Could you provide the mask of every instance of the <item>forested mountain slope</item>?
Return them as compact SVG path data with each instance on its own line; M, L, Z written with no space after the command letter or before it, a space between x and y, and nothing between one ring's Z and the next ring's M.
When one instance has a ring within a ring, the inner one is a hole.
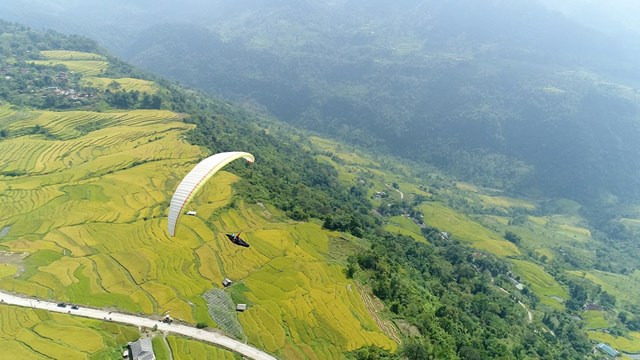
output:
M638 152L638 94L633 88L612 84L612 80L633 86L638 83L636 64L621 43L528 3L484 2L449 3L404 1L403 6L374 4L365 8L348 1L322 6L316 2L306 3L307 8L275 4L232 14L224 23L213 22L204 26L160 25L141 37L124 56L138 65L220 95L255 99L279 118L358 143L380 144L394 153L436 165L462 177L493 186L524 190L536 189L545 193L585 200L612 194L622 198L637 197ZM177 58L193 66L175 68Z

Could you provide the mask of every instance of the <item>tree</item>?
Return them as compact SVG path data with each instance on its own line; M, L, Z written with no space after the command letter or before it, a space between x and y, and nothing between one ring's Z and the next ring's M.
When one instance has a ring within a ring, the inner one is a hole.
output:
M602 293L600 293L599 298L600 305L604 308L608 310L610 310L614 308L616 304L616 300L615 296L612 295L605 291L602 291Z
M506 231L504 237L507 240L512 243L516 245L520 245L521 241L521 237L516 234L510 231Z

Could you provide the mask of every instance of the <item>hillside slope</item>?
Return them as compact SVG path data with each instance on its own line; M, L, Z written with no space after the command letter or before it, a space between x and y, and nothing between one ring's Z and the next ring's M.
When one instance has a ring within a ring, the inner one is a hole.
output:
M398 345L383 333L373 320L352 280L346 279L339 261L333 261L331 246L341 234L323 230L318 224L293 222L269 204L246 203L236 198L233 186L240 178L225 171L217 175L192 206L198 210L198 217L185 217L176 239L166 234L166 214L169 200L178 181L207 151L184 140L196 126L184 122L189 115L168 110L150 109L112 109L108 104L142 107L148 91L166 100L170 92L158 84L125 78L108 78L104 75L112 65L105 56L83 52L55 50L32 55L41 59L24 61L15 50L15 63L4 63L10 81L33 81L33 75L55 66L57 79L68 77L74 68L82 87L39 87L36 82L8 93L17 98L20 92L43 92L58 99L63 108L68 100L73 105L65 111L32 110L3 103L0 108L2 167L0 226L3 230L2 245L8 254L25 254L3 267L0 288L23 294L130 312L161 315L167 313L179 321L208 324L285 358L341 358L343 352L370 345L393 351ZM216 134L239 147L243 144L232 140L253 124L247 120ZM223 234L240 230L252 246L245 250L230 243ZM265 166L273 167L270 145L251 150ZM237 316L227 303L249 303L249 309ZM239 120L228 114L209 112L208 116L230 117L218 120L219 125ZM231 277L237 284L222 292L222 278ZM74 110L72 106L99 107L104 111ZM102 89L99 84L115 82L121 86ZM290 154L292 165L306 156ZM29 30L3 25L21 35ZM202 296L213 291L218 298ZM258 135L243 135L253 140ZM306 164L313 173L313 163Z

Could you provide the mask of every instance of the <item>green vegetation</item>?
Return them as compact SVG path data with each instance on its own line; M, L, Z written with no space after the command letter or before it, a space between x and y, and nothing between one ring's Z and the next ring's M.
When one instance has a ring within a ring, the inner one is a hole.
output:
M372 251L352 257L352 265L358 269L355 276L363 276L371 285L375 294L387 304L391 312L413 324L423 334L429 334L429 338L421 337L419 341L413 340L404 345L403 352L408 358L426 358L430 356L442 359L464 358L472 353L482 358L494 358L507 355L519 358L581 358L590 347L585 337L580 335L576 326L568 319L560 317L547 318L544 324L536 322L528 326L513 326L526 322L527 314L518 303L491 283L491 277L503 278L507 270L504 263L491 255L474 256L471 250L453 241L442 238L437 231L426 232L429 238L429 244L424 244L402 236L385 236L375 239ZM548 325L558 335L554 342L549 342L542 334ZM461 309L460 303L466 304Z

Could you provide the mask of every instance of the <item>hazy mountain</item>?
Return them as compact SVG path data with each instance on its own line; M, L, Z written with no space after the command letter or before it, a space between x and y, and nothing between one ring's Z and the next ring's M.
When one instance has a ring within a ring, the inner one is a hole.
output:
M561 1L539 0L540 3L553 10L559 11L566 16L584 25L612 35L619 35L626 38L626 41L633 42L637 45L639 41L638 37L629 36L629 33L640 33L640 3L633 0L619 0L614 2L601 0L573 0Z
M256 103L283 120L356 143L381 148L399 155L437 165L461 177L487 185L585 199L637 198L640 150L637 139L640 134L638 88L640 73L633 41L619 34L632 34L632 25L611 29L578 12L578 1L555 6L534 1L444 1L359 2L348 0L324 1L246 1L239 3L192 1L91 2L67 1L46 2L49 10L36 11L13 4L2 5L3 14L28 18L32 13L61 30L84 31L138 66L228 98ZM600 13L602 19L624 15L621 5ZM601 7L592 1L592 15Z

